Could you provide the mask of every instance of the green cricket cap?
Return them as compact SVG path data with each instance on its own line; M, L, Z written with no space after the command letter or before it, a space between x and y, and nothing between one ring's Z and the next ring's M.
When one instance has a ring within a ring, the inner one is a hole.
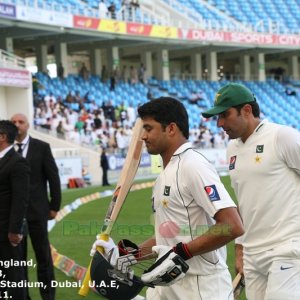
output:
M256 100L254 96L250 90L244 86L240 84L234 83L229 83L221 88L216 94L214 104L212 108L202 113L202 115L206 118L212 117L221 113L232 107L237 106L241 104L248 103L252 102Z

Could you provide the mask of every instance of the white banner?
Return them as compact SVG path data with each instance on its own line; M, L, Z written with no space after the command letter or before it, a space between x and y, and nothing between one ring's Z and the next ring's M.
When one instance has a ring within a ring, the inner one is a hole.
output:
M46 10L38 8L23 6L18 5L16 14L17 18L26 21L28 21L36 23L42 23L50 25L56 25L66 27L73 27L73 15L69 13L66 13L55 11Z
M0 86L10 86L17 87L28 88L32 85L31 79L31 75L29 71L25 70L21 70L4 68L0 68Z
M228 165L226 157L226 148L222 149L197 149L197 151L198 151L206 157L215 167L220 174L221 175L229 174L228 173Z
M68 184L69 178L82 178L82 162L81 158L58 158L56 159L55 159L59 172L61 183L61 184L65 185Z

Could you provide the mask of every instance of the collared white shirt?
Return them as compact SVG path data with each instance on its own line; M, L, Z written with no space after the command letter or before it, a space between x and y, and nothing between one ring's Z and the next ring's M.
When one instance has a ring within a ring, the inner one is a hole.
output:
M22 144L22 156L25 157L27 156L28 149L29 143L29 135L27 135L23 140L22 142L16 141L15 140L14 147L16 151L18 151L18 147L17 144Z
M266 251L275 247L282 242L292 239L300 239L300 157L299 153L300 147L300 135L298 131L290 127L268 122L264 120L257 127L244 143L239 139L231 140L227 149L227 153L229 164L229 172L231 179L231 184L234 190L238 200L240 214L243 220L245 231L244 235L235 241L244 246L244 253L260 253Z
M159 245L167 245L171 247L180 242L187 243L201 235L208 230L209 227L215 224L214 216L219 210L229 207L235 207L235 205L222 183L214 167L202 154L191 147L191 143L185 143L178 148L165 168L158 177L153 188L152 199L152 206L155 213L155 231L156 243ZM218 270L226 269L226 249L223 247L218 250L195 256L186 262L190 265L189 274L203 275L212 274Z

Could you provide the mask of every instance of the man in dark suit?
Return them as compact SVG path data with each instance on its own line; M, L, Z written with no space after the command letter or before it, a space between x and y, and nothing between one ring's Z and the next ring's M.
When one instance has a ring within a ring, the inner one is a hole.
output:
M110 185L108 181L108 172L109 166L108 159L106 153L106 149L104 148L102 148L102 150L100 158L100 165L102 169L102 186L108 186Z
M28 233L31 239L37 262L37 269L38 281L45 284L47 288L40 288L40 293L43 300L51 300L55 299L55 288L51 286L51 281L54 280L54 274L53 265L48 237L47 222L55 217L60 207L61 199L61 191L60 180L58 170L50 148L49 144L37 139L32 138L28 135L29 123L27 117L22 114L15 114L11 119L18 129L15 146L17 150L29 163L31 169L30 182L29 203L26 218L27 219ZM24 252L27 257L27 239L24 237ZM48 196L47 184L49 184L50 194L50 202ZM31 299L28 294L27 299Z
M25 216L26 208L28 203L29 187L29 166L25 159L15 152L13 145L17 132L17 128L11 121L1 120L0 123L0 209L0 259L1 263L10 262L7 266L0 264L0 279L4 281L17 283L24 282L25 276L23 268L14 264L22 260L22 249L20 244L23 237L23 220ZM0 298L5 298L26 300L26 291L24 287L13 288L6 286L1 286L0 291Z

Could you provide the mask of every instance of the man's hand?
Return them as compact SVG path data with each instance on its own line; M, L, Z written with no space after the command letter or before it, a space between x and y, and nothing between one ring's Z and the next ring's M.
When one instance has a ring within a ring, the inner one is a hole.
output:
M135 252L138 246L133 243L129 241L130 249L124 248L120 249L114 242L110 237L108 241L101 240L97 238L92 247L90 252L90 256L94 256L97 250L97 247L101 247L104 249L104 253L100 253L109 261L109 263L122 273L126 273L130 274L131 278L133 278L134 272L130 268L130 266L136 264L137 262L136 258L132 252ZM119 244L124 245L120 241ZM128 245L127 242L124 244ZM133 246L133 248L130 247Z
M8 237L10 244L14 247L18 246L21 241L22 241L23 235L21 234L12 233L8 233Z
M242 275L244 274L243 267L243 246L239 244L236 244L235 247L235 267L236 273L238 273Z
M119 258L119 251L117 246L111 238L110 237L108 241L101 240L103 239L98 239L98 235L95 237L97 238L95 242L93 244L92 248L90 252L90 256L94 256L97 250L97 247L102 247L104 251L105 252L101 254L110 262L111 265L115 266L118 258Z
M51 220L55 218L57 214L57 211L51 210L50 209L48 216L48 220Z

